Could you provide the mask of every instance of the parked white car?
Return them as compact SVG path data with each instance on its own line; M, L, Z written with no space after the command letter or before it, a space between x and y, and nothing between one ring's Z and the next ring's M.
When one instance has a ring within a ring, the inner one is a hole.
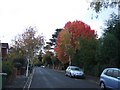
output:
M80 68L76 66L68 66L65 73L66 76L75 77L81 78L85 78L84 71Z
M40 67L45 68L45 66L43 65Z

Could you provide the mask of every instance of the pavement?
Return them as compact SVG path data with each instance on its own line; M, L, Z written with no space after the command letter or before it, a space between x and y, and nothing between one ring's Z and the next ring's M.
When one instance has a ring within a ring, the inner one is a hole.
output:
M19 90L17 89L22 90L28 90L29 87L31 83L34 69L33 70L32 72L28 74L28 76L23 75L19 75L10 83L5 85L2 89L3 90L17 90L15 89Z
M23 90L23 88L28 80L29 77L27 77L24 75L20 75L18 76L10 83L6 85L5 86L3 89L3 90L6 89L4 90L15 89L19 89Z
M18 89L23 90L29 87L29 84L31 81L33 74L32 73L28 76L30 77L26 77L25 75L20 75L16 77L13 81L14 82L12 82L8 85L6 85L2 90L6 89L4 90L8 90L13 89L11 90L16 89ZM95 77L87 75L86 78L87 79L92 82L94 82L98 84L99 84L99 78L97 77ZM63 71L62 71L60 72L65 72Z

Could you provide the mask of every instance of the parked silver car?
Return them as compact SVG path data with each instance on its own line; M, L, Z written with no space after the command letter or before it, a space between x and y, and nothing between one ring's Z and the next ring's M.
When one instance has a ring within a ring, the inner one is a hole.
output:
M80 68L76 66L68 66L65 73L66 76L75 77L81 78L85 78L84 73L84 71Z

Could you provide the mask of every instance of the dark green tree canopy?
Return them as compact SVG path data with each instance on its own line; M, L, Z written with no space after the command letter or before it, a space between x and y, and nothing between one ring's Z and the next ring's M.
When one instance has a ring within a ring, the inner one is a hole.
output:
M96 13L98 13L104 10L105 9L110 8L108 7L113 8L118 7L119 10L120 8L120 1L115 0L117 1L116 2L112 0L92 0L91 4L90 2L90 7L94 10L95 10Z

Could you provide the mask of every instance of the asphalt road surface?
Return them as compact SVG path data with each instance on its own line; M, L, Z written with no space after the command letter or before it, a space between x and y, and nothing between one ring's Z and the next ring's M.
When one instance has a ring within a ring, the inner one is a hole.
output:
M33 79L32 77L31 83L29 89L34 88L71 88L75 89L79 88L90 89L94 90L92 89L100 90L99 85L94 82L92 82L86 79L82 79L72 78L65 76L65 72L62 72L51 69L39 67L35 67L34 70L33 75Z

